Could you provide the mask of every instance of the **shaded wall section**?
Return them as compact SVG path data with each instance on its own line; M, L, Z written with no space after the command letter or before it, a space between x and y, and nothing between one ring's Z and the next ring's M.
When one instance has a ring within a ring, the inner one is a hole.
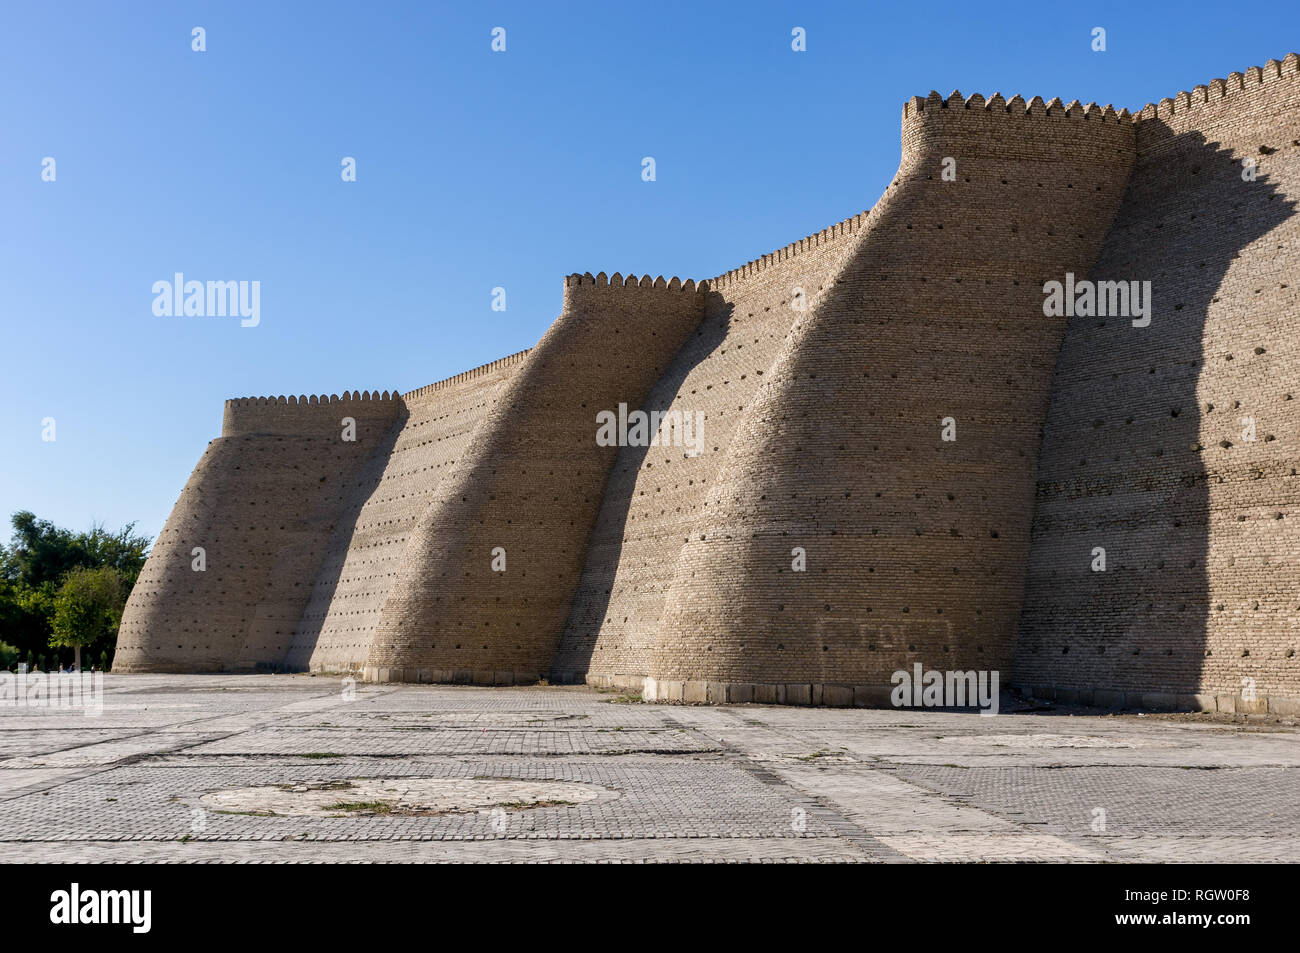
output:
M708 292L691 281L607 278L602 274L566 278L563 312L509 380L471 446L441 483L407 546L398 580L387 598L364 672L369 680L531 682L549 671L586 556L586 545L618 447L596 445L597 414L625 404L636 409L703 316Z
M832 274L868 218L863 213L711 280L704 318L648 394L644 408L668 413L703 414L704 452L692 457L681 446L625 447L619 451L588 546L587 560L552 670L555 680L627 685L640 690L640 679L649 671L649 658L678 553L698 522L707 516L707 497L747 409L774 360L789 346L791 326L825 290Z
M875 208L705 283L570 275L562 314L535 348L408 394L228 401L222 437L210 444L157 542L126 608L115 667L119 671L301 670L359 672L371 680L521 682L544 676L634 688L668 701L882 702L896 669L989 670L1055 698L1261 710L1300 708L1296 621L1300 616L1296 362L1300 62L1294 54L1148 107L1140 117L1071 102L953 96L911 100L904 109L900 171ZM1067 275L1153 283L1152 324L1135 329L1129 315L1045 317L1044 284ZM698 457L681 445L598 446L596 414L619 407L703 418ZM342 417L357 418L357 441L341 440ZM194 546L206 549L206 573L192 570ZM1106 549L1106 572L1091 572L1096 548Z
M209 444L153 548L128 601L120 630L114 672L194 672L242 670L277 661L288 648L327 544L341 516L350 487L373 453L384 445L404 406L397 396L352 393L341 398L257 398L226 402L222 436ZM344 417L355 420L355 440L344 440ZM195 547L203 549L204 570L195 570Z
M1090 268L1115 213L1134 158L1134 125L1107 108L973 97L913 99L904 113L901 169L835 276L759 389L708 495L706 512L680 553L651 658L647 698L852 703L860 691L886 696L892 671L919 663L935 669L1008 670L1022 594L1037 450L1051 373L1066 321L1043 316L1041 285L1047 277ZM942 420L955 418L957 441L941 442ZM806 553L807 571L792 572L795 546ZM944 160L955 161L956 181L943 181Z
M408 540L427 510L440 483L469 447L504 385L526 357L524 351L403 395L407 415L396 424L390 451L375 454L357 475L311 590L311 594L282 667L298 671L358 672L363 668L386 596L398 577Z
M1015 681L1041 695L1102 703L1263 710L1271 696L1300 698L1300 616L1300 389L1295 376L1300 363L1300 223L1293 214L1300 191L1300 64L1294 55L1147 107L1138 126L1138 162L1123 204L1092 277L1151 281L1154 305L1150 326L1137 328L1125 317L1078 317L1071 322L1060 357L1039 471L1026 603L1016 654ZM1093 571L1097 548L1105 549L1105 571ZM1243 159L1257 164L1256 176L1243 175Z

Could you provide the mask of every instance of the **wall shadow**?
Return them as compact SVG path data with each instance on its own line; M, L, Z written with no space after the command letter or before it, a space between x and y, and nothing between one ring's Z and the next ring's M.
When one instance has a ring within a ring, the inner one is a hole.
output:
M317 565L288 645L281 654L256 661L255 665L260 671L306 672L341 580L341 575L356 534L359 517L364 507L379 486L390 462L394 448L410 416L410 410L404 406L398 417L364 462L354 473L356 484L348 493L341 509L335 515L335 525L326 548Z
M610 603L614 581L621 563L628 516L640 472L651 447L621 447L604 485L602 503L586 545L587 559L580 582L572 598L567 619L552 666L551 680L557 682L580 682L584 680ZM654 385L640 409L648 412L668 410L691 371L726 341L734 307L721 293L709 290L705 303L705 315L696 331L680 349L666 372ZM611 547L611 555L599 569L593 567L592 546ZM581 602L582 593L594 590L595 598Z
M1246 368L1247 384L1228 384L1222 363L1257 359L1244 342L1235 354L1206 352L1206 336L1243 341L1242 327L1256 321L1260 340L1268 339L1270 313L1246 300L1257 288L1249 247L1291 217L1295 207L1261 169L1253 182L1242 180L1242 153L1194 132L1177 134L1161 120L1142 120L1139 156L1121 207L1090 277L1094 280L1150 280L1154 299L1150 327L1134 329L1128 317L1072 317L1057 362L1039 462L1025 594L1013 669L1013 684L1067 702L1134 704L1124 693L1192 694L1201 690L1213 613L1207 562L1211 530L1210 489L1226 468L1265 462L1263 421L1255 444L1240 441L1242 415L1262 409L1235 402L1267 390L1266 367ZM1093 546L1106 549L1106 571L1092 571Z

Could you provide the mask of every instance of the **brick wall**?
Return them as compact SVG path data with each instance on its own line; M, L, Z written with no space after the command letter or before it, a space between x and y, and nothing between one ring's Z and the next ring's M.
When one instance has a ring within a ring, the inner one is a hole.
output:
M928 668L1008 670L1029 534L1033 468L1052 367L1065 321L1042 316L1042 281L1070 269L1087 272L1114 216L1135 154L1133 124L1098 108L933 96L910 102L903 123L903 157L899 173L781 358L764 378L679 559L652 653L650 671L661 697L696 699L749 696L755 686L801 685L804 696L820 700L823 686L840 686L837 700L852 701L855 686L888 689L890 673L919 661ZM955 417L958 440L941 443L941 420ZM792 572L792 548L806 550L807 571ZM956 182L941 179L946 157L956 160Z
M708 291L691 283L601 275L566 278L563 312L511 378L472 445L442 482L407 546L398 579L387 598L366 667L367 677L380 680L531 681L548 672L585 561L586 545L617 448L596 446L597 413L625 404L635 409L701 320ZM505 550L505 572L493 571L492 554L498 548Z
M404 408L397 395L353 393L338 397L240 399L226 402L222 436L210 443L164 527L129 598L119 635L114 671L227 671L277 664L288 647L328 541L340 517L352 481L377 449L384 446ZM355 419L355 442L342 439L344 417ZM194 571L194 547L205 550L206 570Z
M644 407L674 413L704 413L704 453L691 457L680 447L622 448L612 469L596 525L589 541L586 565L553 667L553 678L634 685L649 671L649 658L676 560L683 543L706 513L706 500L739 425L773 361L789 346L791 326L802 312L791 307L799 288L805 301L815 299L867 220L865 212L711 280L704 318L647 396Z
M432 501L437 488L471 444L503 386L520 365L528 352L522 352L402 396L408 413L388 453L376 454L358 475L311 589L311 596L294 633L293 645L285 657L286 669L356 673L363 668L387 593L397 578L408 541Z
M1045 694L1118 703L1128 696L1163 705L1264 709L1270 696L1300 698L1300 629L1300 479L1297 475L1300 398L1292 371L1300 360L1296 288L1300 283L1300 222L1294 212L1300 189L1300 64L1294 55L1147 107L1138 125L1138 162L1121 210L1094 271L1095 278L1139 278L1154 282L1151 326L1137 329L1122 317L1072 320L1061 352L1040 466L1026 602L1016 655L1016 681ZM1106 571L1092 571L1095 547L1106 549ZM1255 181L1243 180L1243 158L1259 163ZM1244 439L1243 417L1255 418L1255 440ZM1255 701L1242 697L1244 679L1254 679Z
M880 701L896 668L994 669L1029 689L1062 697L1259 708L1300 696L1293 623L1300 608L1295 523L1297 402L1287 376L1295 354L1299 65L1295 54L1147 107L1141 115L1038 99L916 97L904 107L901 169L875 208L703 284L571 275L562 314L536 348L399 397L228 402L222 438L210 444L154 549L124 617L116 668L128 671L267 667L360 672L373 679L515 682L543 676L637 687L666 700ZM1043 284L1066 274L1153 282L1153 323L1135 329L1128 318L1045 317ZM618 406L704 415L703 453L692 457L680 446L598 448L595 414ZM345 407L359 420L357 444L337 439ZM189 570L194 545L208 547L208 573ZM1107 572L1090 571L1096 546L1107 549ZM1259 162L1255 181L1241 179L1242 158ZM955 419L957 441L940 440L944 418ZM493 548L505 549L506 572L492 571ZM805 551L806 572L792 571L793 548ZM1254 418L1255 440L1242 439L1243 416ZM1242 698L1245 678L1265 701Z

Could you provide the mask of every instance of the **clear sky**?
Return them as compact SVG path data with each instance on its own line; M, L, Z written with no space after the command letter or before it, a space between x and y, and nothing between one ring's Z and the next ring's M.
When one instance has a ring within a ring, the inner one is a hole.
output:
M55 3L5 3L0 20L0 517L22 508L78 530L95 520L157 534L206 442L218 436L226 397L414 388L533 345L559 311L563 275L579 270L707 278L872 206L898 165L901 104L932 89L1095 101L1133 108L1300 48L1300 4L1276 3L618 3ZM156 317L152 285L179 272L188 279L260 281L260 325L244 328L237 317ZM1107 51L1091 50L1093 27L1107 29ZM506 28L506 52L492 52L492 29ZM791 50L793 28L806 29L807 52ZM356 159L356 182L341 180L343 157ZM656 159L656 181L641 180L644 156ZM192 28L205 28L206 51L192 51ZM493 288L506 288L506 311L491 309ZM55 418L55 441L41 440L45 418ZM54 158L55 181L42 181L44 158Z

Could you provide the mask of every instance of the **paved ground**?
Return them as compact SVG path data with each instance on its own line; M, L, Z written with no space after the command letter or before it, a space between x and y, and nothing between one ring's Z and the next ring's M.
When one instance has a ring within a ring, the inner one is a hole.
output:
M361 684L348 693L337 679L301 676L107 676L102 716L88 718L81 710L0 707L0 862L206 861L880 861L1256 862L1300 859L1300 730L1278 722L1224 724L1206 716L1119 716L1036 713L973 714L742 706L714 708L646 705L576 687L490 688Z

